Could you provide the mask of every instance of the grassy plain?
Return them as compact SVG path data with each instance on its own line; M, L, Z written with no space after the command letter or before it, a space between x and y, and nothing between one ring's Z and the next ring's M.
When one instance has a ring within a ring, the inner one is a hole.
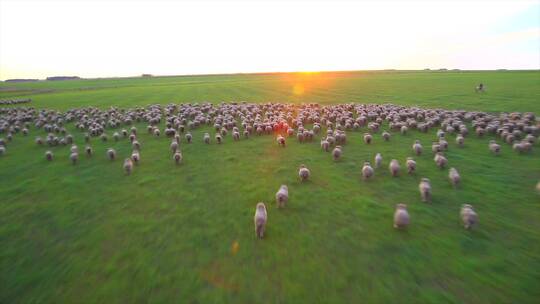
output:
M229 134L222 145L201 143L204 132L213 132L207 126L194 130L194 144L181 144L185 163L174 167L169 150L170 139L147 136L144 124L139 124L142 160L131 176L124 176L121 160L131 154L129 140L102 142L94 138L91 143L96 153L91 159L84 156L76 167L69 163L69 147L38 147L33 138L47 134L32 127L28 138L17 133L0 162L0 303L535 303L540 297L540 196L533 190L540 177L540 157L538 143L531 154L518 155L505 143L499 158L488 153L487 142L494 137L467 137L464 149L456 147L453 136L449 137L448 164L461 172L463 185L453 190L447 179L448 171L436 169L430 152L417 158L418 174L391 178L387 168L389 160L396 157L403 166L415 139L420 139L427 150L437 130L425 134L414 131L404 136L394 132L390 142L383 142L379 132L370 146L362 142L363 131L349 131L342 160L337 162L319 148L319 136L311 143L301 144L291 139L285 149L278 148L272 135L233 142ZM16 84L0 83L0 98L32 97L32 107L65 110L72 107L95 106L102 108L143 106L154 103L245 101L316 102L327 104L350 102L416 105L423 107L488 111L532 111L540 115L540 71L456 72L414 72L386 71L330 73L206 76L89 80ZM267 202L269 219L265 240L255 240L252 218L256 202ZM396 202L408 203L412 224L407 232L392 229L392 215ZM481 223L474 231L465 231L460 223L459 208L464 202L475 205ZM360 167L365 160L371 160L378 151L384 156L383 168L377 170L373 181L361 182ZM417 186L421 177L431 178L434 194L433 205L421 204ZM276 209L273 196L281 184L289 184L290 201L286 209ZM313 172L311 181L301 184L297 178L297 167L302 162ZM120 156L116 162L107 161L105 151L113 146ZM79 147L85 147L82 133L68 125ZM473 93L475 84L485 82L488 91L482 94ZM43 155L48 148L56 154L54 162L46 162Z

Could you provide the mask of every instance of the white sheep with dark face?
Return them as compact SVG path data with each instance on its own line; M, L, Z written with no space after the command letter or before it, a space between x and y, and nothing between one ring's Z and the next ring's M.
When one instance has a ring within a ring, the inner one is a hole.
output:
M302 181L307 181L309 179L310 175L310 171L306 166L302 164L299 169L299 173L298 173L301 180Z
M498 144L497 144L495 140L491 140L489 143L489 149L493 154L498 155L500 154L501 146Z
M173 156L173 159L177 165L181 164L183 160L183 157L181 152L180 151L176 151Z
M114 149L110 148L107 151L107 156L111 161L115 160L116 156L116 151Z
M54 156L53 157L53 153L50 151L46 151L45 153L45 157L47 161L52 161Z

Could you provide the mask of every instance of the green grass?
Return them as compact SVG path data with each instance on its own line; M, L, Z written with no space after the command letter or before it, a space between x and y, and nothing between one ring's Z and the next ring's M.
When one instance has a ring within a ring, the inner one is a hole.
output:
M43 153L50 148L35 146L34 137L46 134L32 127L27 138L18 133L0 160L0 303L410 303L535 303L540 296L540 196L533 190L540 177L538 143L531 154L518 155L505 143L498 158L488 152L487 143L492 137L467 137L464 149L456 147L453 136L449 137L448 164L461 172L463 185L453 190L447 179L448 171L436 169L431 152L417 158L418 174L391 178L387 166L394 157L404 166L405 157L412 156L411 144L419 138L428 151L436 129L427 134L412 132L404 136L393 132L391 142L383 142L379 132L370 146L361 142L364 129L349 132L342 160L337 162L319 148L319 136L311 143L301 144L291 139L285 149L277 147L274 136L260 136L234 143L229 133L223 145L201 143L203 134L212 130L206 127L194 130L194 144L181 143L185 164L174 166L169 149L170 139L147 136L144 123L139 125L142 161L130 177L123 174L121 161L131 153L129 140L102 142L94 138L91 144L96 153L91 159L84 156L76 167L69 163L69 147L54 147L55 161L46 163ZM318 75L320 81L301 96L292 95L291 75L250 75L66 81L0 85L21 90L49 89L53 92L31 94L34 107L64 109L77 106L124 107L154 103L237 100L337 103L346 102L388 102L441 108L491 111L533 111L540 115L539 72L507 72L362 72ZM265 240L256 240L253 229L253 214L257 201L267 202L269 220ZM393 206L400 201L408 204L412 222L409 231L395 231L392 227ZM464 202L475 205L481 224L473 231L465 231L460 223L459 208ZM368 183L360 180L361 163L372 159L378 151L384 156L383 166ZM421 204L417 186L421 177L431 178L435 198L432 205ZM289 185L290 203L283 211L275 208L274 195L281 184ZM311 169L312 179L304 184L297 180L297 166L303 162ZM114 146L120 158L113 162L106 160L105 150ZM486 94L475 94L472 87L482 80L488 87ZM79 147L84 147L83 135L68 125ZM23 91L4 93L1 98L23 96ZM231 249L235 241L239 246L236 255Z
M105 108L111 105L130 107L137 105L145 106L151 103L206 101L217 102L236 100L247 100L253 102L277 101L286 102L317 102L323 104L329 104L346 102L379 103L390 102L398 104L440 108L491 111L531 111L540 114L540 71L502 71L492 72L452 71L445 72L403 71L369 71L365 72L342 72L311 74L276 74L137 78L129 78L21 83L0 83L0 99L24 96L32 98L35 106L62 109L91 105ZM305 86L305 93L299 96L292 93L294 84L301 84ZM475 94L474 87L481 82L487 86L487 92L483 94Z

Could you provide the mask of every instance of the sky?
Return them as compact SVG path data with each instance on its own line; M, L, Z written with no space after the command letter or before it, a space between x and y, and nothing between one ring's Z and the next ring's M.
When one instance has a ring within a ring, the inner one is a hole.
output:
M41 78L58 75L75 75L86 78L136 76L141 74L166 75L301 71L444 68L453 69L540 69L540 0L532 1L513 0L507 1L376 1L264 1L158 1L96 0L92 1L0 0L0 79L21 78Z

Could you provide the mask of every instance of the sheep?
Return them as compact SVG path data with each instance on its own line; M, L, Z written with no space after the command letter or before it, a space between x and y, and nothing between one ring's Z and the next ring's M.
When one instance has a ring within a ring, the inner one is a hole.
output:
M240 139L240 133L238 131L234 131L232 134L233 140L235 141L239 141Z
M133 143L136 141L136 135L132 134L130 134L129 137L130 142Z
M478 216L476 212L474 211L472 206L468 204L463 204L461 209L460 211L460 215L463 222L464 226L465 229L469 229L473 228L473 226L477 224L478 220Z
M521 153L530 152L532 148L532 146L529 142L525 141L523 141L519 143L515 143L513 146L513 150L518 152Z
M116 151L114 149L110 148L107 151L107 155L110 161L111 159L111 161L115 160L116 156Z
M407 157L406 162L407 166L408 174L412 174L415 173L416 169L416 164L415 160L411 157Z
M412 147L413 149L413 150L417 156L420 156L422 154L423 148L419 140L416 140Z
M444 151L448 150L448 143L444 138L440 138L442 139L439 139L439 146L442 151Z
M367 144L371 144L372 140L372 135L368 133L365 133L363 138L365 143Z
M391 174L393 177L397 177L399 173L400 169L400 167L399 163L396 159L392 159L389 165L389 170Z
M302 164L299 169L299 171L298 173L301 180L302 181L307 181L309 179L310 175L310 170L303 164Z
M329 151L330 143L325 139L321 139L321 149L326 152L328 152Z
M285 185L281 185L281 186L277 192L276 193L276 201L278 208L284 207L285 205L288 201L288 187Z
M172 153L175 153L179 146L177 142L176 141L172 141L170 145L170 149Z
M391 136L389 132L385 131L383 131L382 136L384 140L385 141L389 141Z
M402 135L406 135L407 131L408 131L408 127L406 126L402 126L400 130Z
M442 151L440 144L438 142L434 142L432 145L432 152L435 154Z
M459 147L463 147L464 145L464 137L460 134L456 136L456 143L458 146Z
M53 153L50 151L46 151L45 153L45 157L47 161L52 161L53 159Z
M452 187L456 187L459 185L460 181L460 176L458 172L455 168L450 168L449 171L449 177L450 183L454 186Z
M439 129L437 132L437 136L438 138L442 138L445 137L445 133L444 131Z
M297 140L301 143L305 142L304 141L304 133L302 132L298 132L297 135Z
M267 213L265 204L263 202L259 202L256 206L256 211L254 217L254 223L256 236L261 239L264 237L266 222L267 224Z
M382 157L380 153L377 153L374 159L375 161L375 167L378 168L381 166L383 158Z
M185 134L186 142L187 140L188 144L191 144L192 140L192 134L188 132L188 133Z
M209 133L204 133L203 139L204 143L209 144L210 144L210 137Z
M484 129L480 127L478 127L475 132L477 133L475 134L479 137L483 137L485 133L485 129Z
M500 154L501 146L494 141L496 140L491 140L489 143L489 149L493 154L498 155Z
M139 141L136 140L132 142L132 149L136 150L140 150L141 149L141 145Z
M367 180L373 177L374 173L374 171L369 162L367 161L365 161L363 166L362 169L362 176L363 180Z
M436 164L440 169L444 169L448 163L448 161L446 158L441 152L437 152L437 153L434 158L434 160Z
M72 145L70 149L71 153L78 153L78 147L76 145Z
M159 137L160 136L160 132L159 128L154 128L153 133L153 134L155 137Z
M118 132L114 132L116 133L113 133L113 137L116 142L120 140L120 134Z
M409 225L410 221L410 217L407 210L407 205L402 203L396 205L396 209L394 215L394 228L399 229L404 229Z
M108 138L106 134L104 132L100 137L103 142L107 142Z
M424 202L431 203L432 195L432 191L430 182L428 178L422 178L420 183L419 184L419 189L421 196L422 202Z
M140 160L140 154L138 150L134 150L131 155L131 158L135 165L139 165L138 164Z
M0 156L4 155L6 153L6 149L5 146L0 146Z
M41 137L36 137L35 142L37 145L43 145L43 141Z
M282 135L278 135L276 140L278 145L278 146L285 147L285 139Z
M176 151L173 156L173 160L175 161L176 165L178 165L182 163L183 157L180 151Z
M342 153L342 147L338 145L338 146L335 147L332 152L333 159L334 161L338 161L341 157Z
M70 159L72 162L74 166L77 163L78 159L78 153L76 152L72 152L70 155Z
M535 136L531 134L528 134L525 138L525 140L531 144L534 144L536 141L537 140Z
M131 158L126 158L124 162L123 167L127 175L130 175L133 169L133 162Z
M223 143L222 142L222 135L220 133L216 133L215 138L216 142L219 144Z

